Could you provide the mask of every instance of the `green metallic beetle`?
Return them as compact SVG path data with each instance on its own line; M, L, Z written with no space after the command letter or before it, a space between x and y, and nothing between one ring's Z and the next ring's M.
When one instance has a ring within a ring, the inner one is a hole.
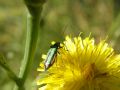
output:
M44 63L45 68L45 72L47 70L54 64L56 56L57 56L58 49L62 47L60 47L60 42L56 42L55 44L51 45L49 50L47 54L47 57Z

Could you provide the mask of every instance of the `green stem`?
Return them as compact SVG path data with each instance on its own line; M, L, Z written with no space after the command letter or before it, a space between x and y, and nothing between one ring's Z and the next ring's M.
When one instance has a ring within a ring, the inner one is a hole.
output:
M25 90L24 85L24 84L26 80L30 70L32 66L35 53L37 44L39 29L40 25L40 21L42 9L43 3L46 1L44 0L25 0L25 3L29 11L27 22L27 33L26 44L25 49L24 58L21 65L20 69L19 78L21 79L22 85L14 88L14 90Z
M19 78L21 78L22 82L22 86L23 88L26 79L31 68L33 61L35 53L37 43L38 35L39 28L40 16L38 17L33 17L30 15L28 16L27 29L27 36L25 50L24 58L21 65L19 76ZM17 87L20 89L17 90L23 90L19 88L21 88L22 87Z
M30 70L30 68L32 65L33 60L36 48L38 36L39 27L40 17L36 17L28 16L28 20L27 31L27 37L25 50L25 54L24 59L21 66L19 77L19 78L23 79L22 80L23 85L27 77L28 73ZM31 29L30 27L31 25Z

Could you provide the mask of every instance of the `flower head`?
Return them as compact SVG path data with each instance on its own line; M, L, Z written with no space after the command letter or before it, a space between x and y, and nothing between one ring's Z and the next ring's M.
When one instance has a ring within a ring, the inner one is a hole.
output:
M44 66L43 64L40 64L40 66L38 69L38 71L40 71L40 77L37 83L38 85L45 84L44 86L39 88L39 90L120 90L120 56L119 54L115 54L113 48L110 47L105 41L105 40L100 41L100 43L96 44L94 43L94 39L89 37L87 37L84 39L83 39L79 36L72 39L68 36L67 36L65 41L63 43L63 47L58 49L58 52L54 63L47 71L41 71L42 70L40 69L45 67Z

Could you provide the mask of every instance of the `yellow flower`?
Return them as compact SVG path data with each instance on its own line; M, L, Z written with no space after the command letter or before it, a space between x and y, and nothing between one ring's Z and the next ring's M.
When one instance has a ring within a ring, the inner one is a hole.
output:
M44 67L43 62L38 69L38 71L41 71L39 77L40 77L37 82L37 85L44 85L38 89L41 90L120 90L120 54L115 54L113 48L109 47L105 40L100 41L100 43L96 44L94 43L94 39L89 37L87 37L84 39L83 39L79 36L72 39L68 36L67 36L65 41L63 43L64 46L58 50L57 56L55 61L53 65L46 71L42 71L40 70L45 68Z

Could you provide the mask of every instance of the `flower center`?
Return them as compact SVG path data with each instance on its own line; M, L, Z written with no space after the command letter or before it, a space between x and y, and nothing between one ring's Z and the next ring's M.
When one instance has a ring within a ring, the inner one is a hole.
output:
M85 80L92 80L94 78L96 70L95 64L93 63L89 64L86 64L83 69L83 76Z
M95 63L90 63L92 64L88 63L90 64L86 64L83 69L83 76L86 81L90 81L96 78L100 77L104 77L108 76L108 73L107 72L103 72L101 73L97 68L95 65Z

